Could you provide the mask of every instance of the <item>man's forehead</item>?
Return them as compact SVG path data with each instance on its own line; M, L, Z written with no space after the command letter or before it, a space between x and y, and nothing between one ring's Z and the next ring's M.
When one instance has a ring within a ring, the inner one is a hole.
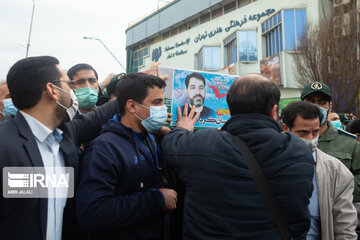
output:
M191 79L190 77L189 84L189 85L194 84L199 84L204 85L204 82L200 79L193 77Z
M82 69L78 70L75 74L73 78L83 78L92 77L96 79L97 79L94 70L90 69Z
M301 115L297 114L295 119L294 122L294 126L301 125L309 125L318 123L320 127L320 119L318 117L313 119L304 119Z

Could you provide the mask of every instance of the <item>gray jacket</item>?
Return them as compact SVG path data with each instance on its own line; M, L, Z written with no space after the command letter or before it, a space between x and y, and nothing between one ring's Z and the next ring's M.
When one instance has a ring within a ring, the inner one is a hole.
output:
M352 239L353 240L357 239L357 234L354 232L357 225L357 215L356 210L352 202L353 200L354 183L352 174L342 162L318 149L317 150L316 177L317 177L318 196L321 224L321 240L348 240Z

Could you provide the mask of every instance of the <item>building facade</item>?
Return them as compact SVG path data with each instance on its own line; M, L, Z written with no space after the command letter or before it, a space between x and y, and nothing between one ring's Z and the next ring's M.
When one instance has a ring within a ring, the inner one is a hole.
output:
M160 9L130 25L126 31L127 67L128 72L146 71L154 61L162 61L162 66L214 72L226 72L237 75L242 75L248 73L261 73L271 78L279 85L281 91L282 105L301 96L299 86L294 78L294 70L293 57L299 50L302 37L307 31L308 24L315 24L321 19L331 18L334 2L330 0L201 0L194 1L189 0L175 0Z

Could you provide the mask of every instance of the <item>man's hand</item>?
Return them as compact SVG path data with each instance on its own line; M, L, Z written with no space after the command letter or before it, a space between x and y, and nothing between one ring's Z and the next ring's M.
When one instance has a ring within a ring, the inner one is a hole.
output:
M168 113L167 119L165 125L170 123L172 120L173 114L172 113Z
M177 110L178 114L178 119L176 127L181 127L193 132L195 123L197 122L200 116L200 112L195 113L195 106L192 106L192 107L190 112L188 116L188 104L185 104L184 109L183 115L181 114L181 110L179 106Z
M113 73L110 73L103 81L99 83L99 84L101 88L102 89L106 88L108 84L109 84L111 79L117 74Z
M158 75L158 66L162 63L160 62L156 62L152 63L152 64L149 69L144 71L146 73L150 75L158 76L162 79L165 80L169 78L170 77L166 74L161 76Z
M175 209L176 208L177 198L177 194L174 190L165 188L160 188L159 190L163 195L165 199L165 210L167 211L171 211Z
M154 135L160 137L164 136L170 132L171 130L169 127L165 126L161 127L160 129L153 133Z

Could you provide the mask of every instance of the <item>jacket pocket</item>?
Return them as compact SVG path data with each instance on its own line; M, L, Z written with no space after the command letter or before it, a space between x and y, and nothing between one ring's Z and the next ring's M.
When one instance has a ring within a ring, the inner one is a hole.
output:
M342 152L330 152L326 153L338 159L349 169L351 168L352 155L350 153Z

